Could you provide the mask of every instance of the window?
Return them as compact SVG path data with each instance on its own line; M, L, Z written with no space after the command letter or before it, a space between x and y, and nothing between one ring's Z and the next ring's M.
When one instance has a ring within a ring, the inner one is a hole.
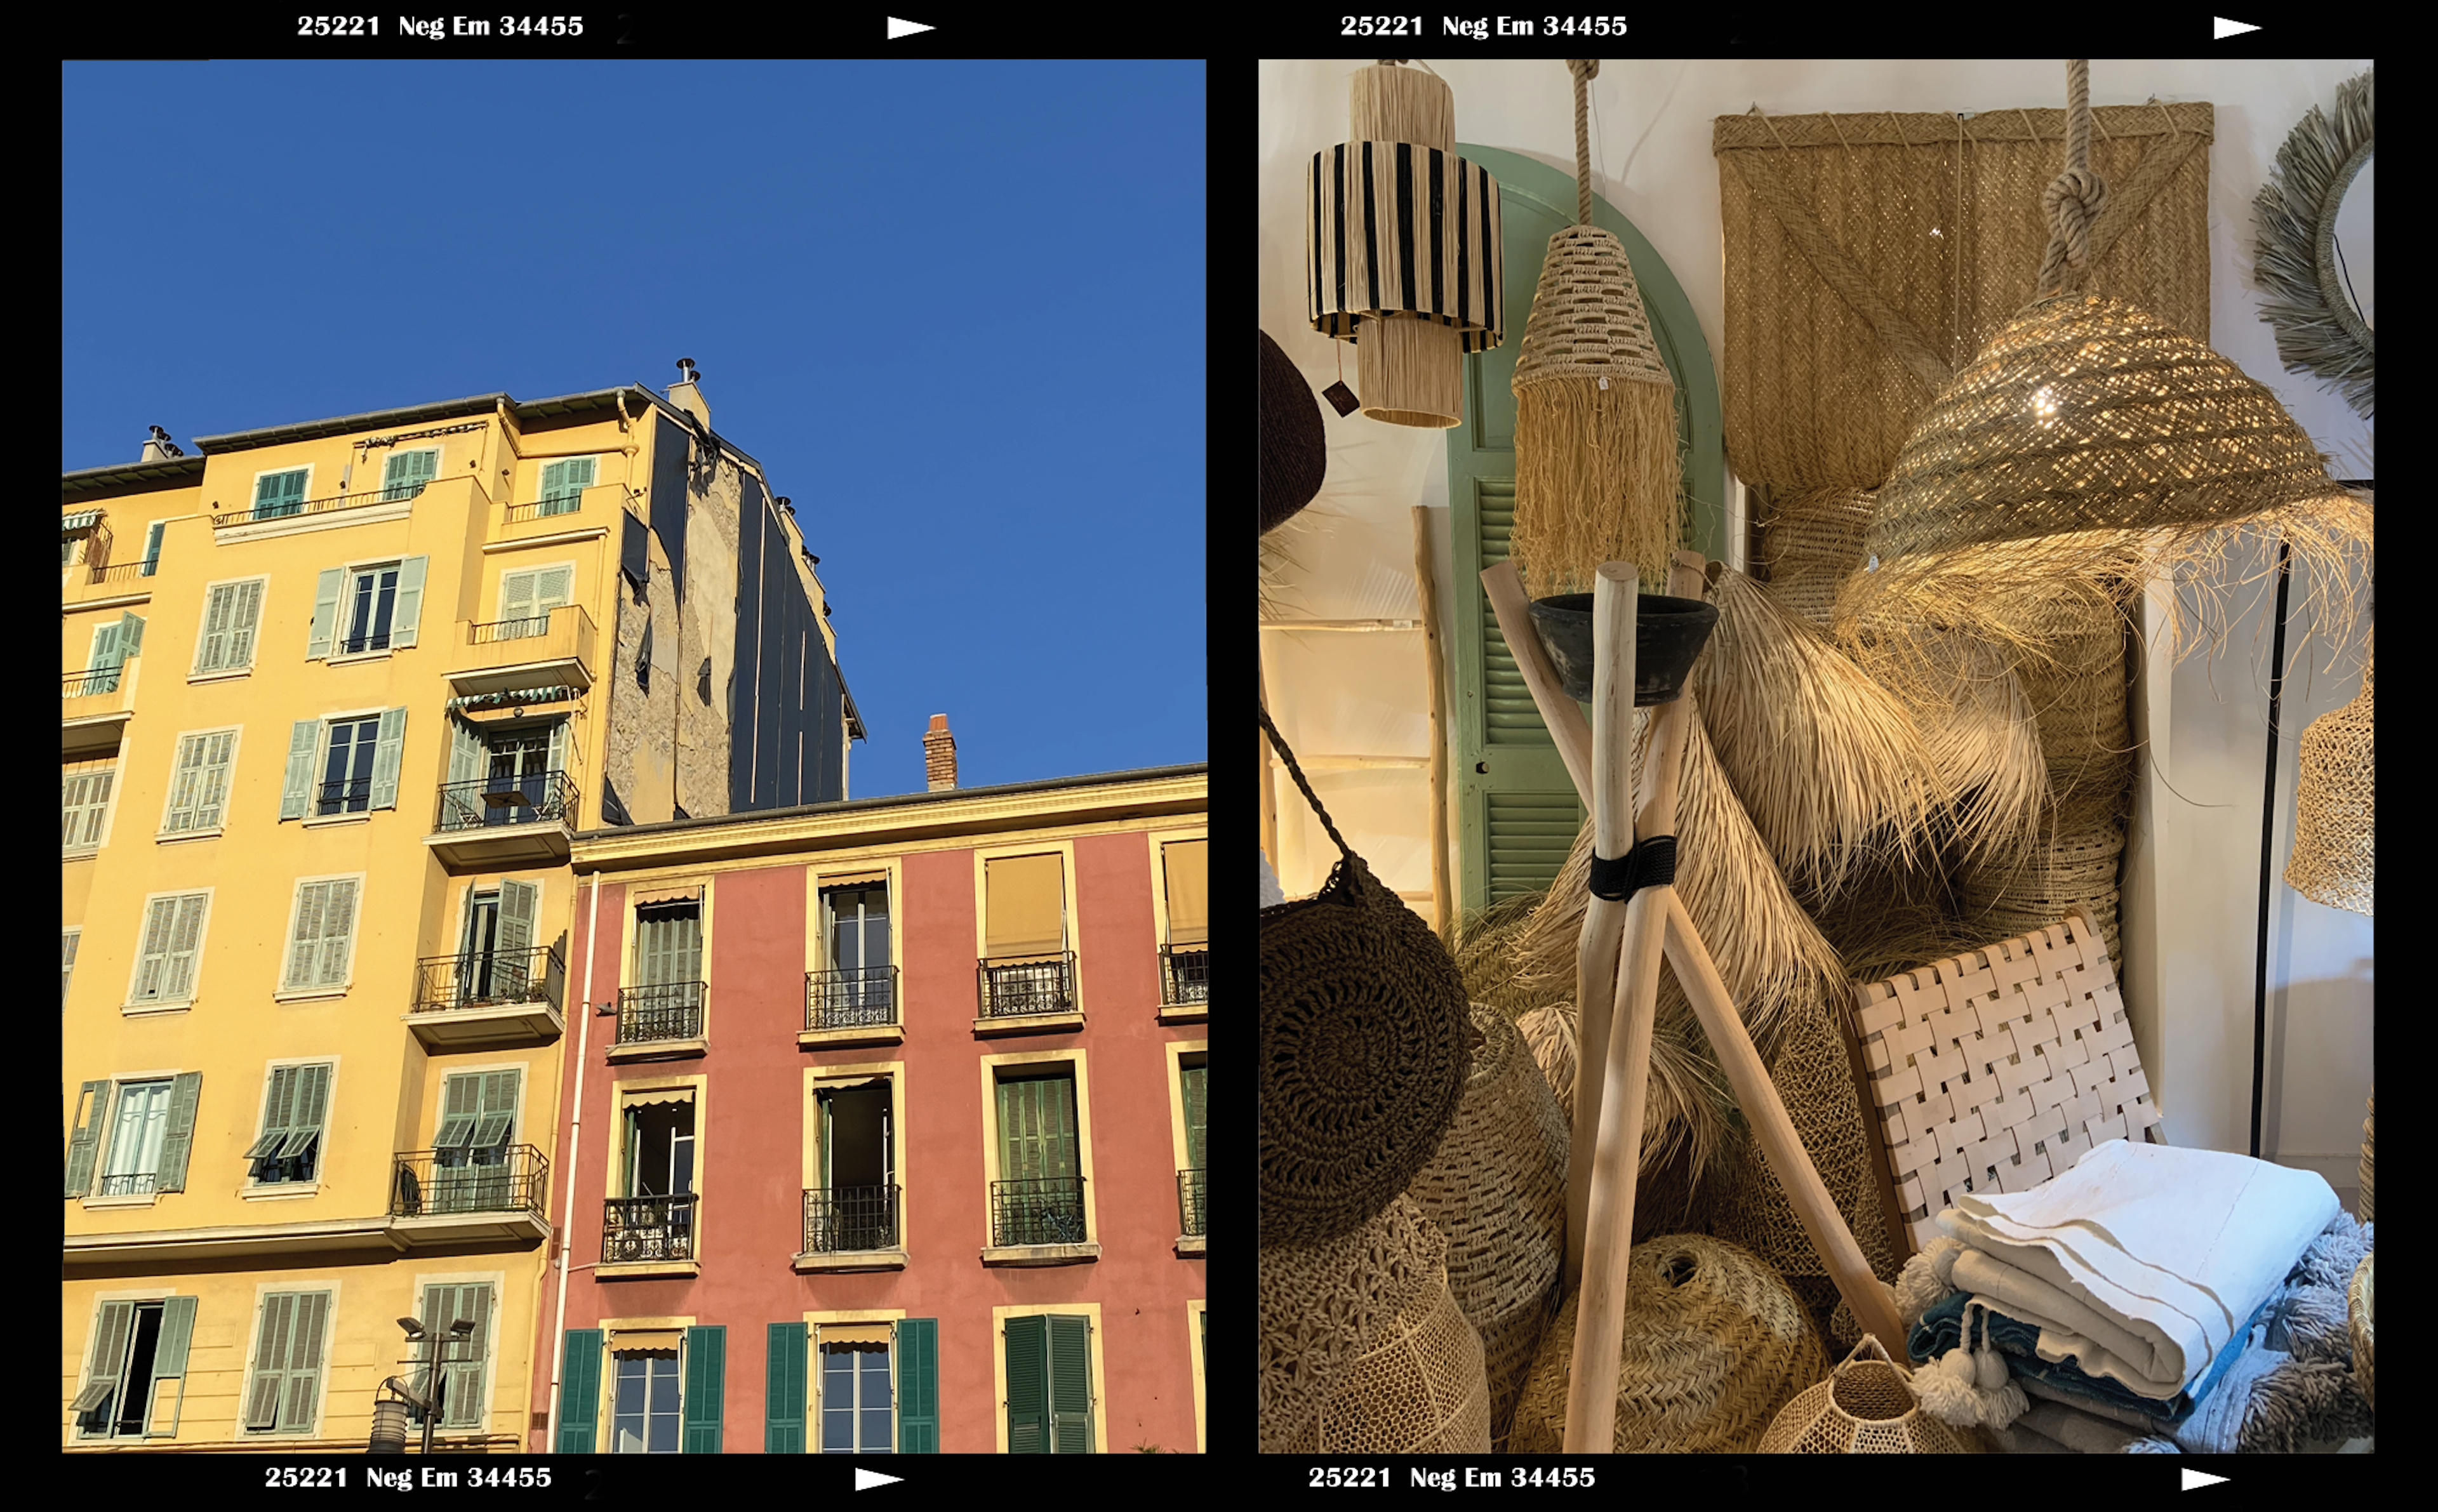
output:
M635 911L633 984L622 993L619 1043L701 1037L703 1002L701 907L698 896L638 903Z
M613 1401L613 1453L679 1453L681 1413L678 1351L654 1350L646 1352L622 1352L614 1356L616 1367Z
M80 765L63 772L63 853L75 853L98 848L105 832L109 801L115 781L115 764L106 763L97 765Z
M213 584L208 589L192 676L251 669L260 612L267 579L258 578L238 582Z
M1207 837L1167 842L1160 847L1167 938L1162 948L1162 1003L1173 1005L1208 1002L1208 954Z
M1090 1345L1091 1319L1084 1314L1051 1313L1007 1316L1002 1328L1006 1387L1006 1433L1008 1452L1089 1453L1094 1448L1092 1369Z
M891 1078L878 1076L853 1082L816 1089L820 1188L812 1194L807 1214L807 1254L890 1249L899 1244L894 1163Z
M393 453L384 461L382 501L387 501L415 499L436 474L441 449L435 447Z
M208 908L208 892L196 892L149 898L137 962L130 994L130 1004L164 1004L192 1000L196 984L201 942Z
M697 1202L697 1127L694 1093L688 1087L629 1094L621 1110L621 1148L617 1195L609 1201L605 1217L603 1260L609 1263L694 1259L692 1238Z
M344 987L348 980L359 884L355 876L300 883L296 889L282 991L293 991Z
M519 1103L520 1077L515 1069L450 1075L443 1089L441 1116L434 1140L434 1170L430 1210L436 1213L506 1210L526 1195L515 1191L510 1158Z
M1071 1011L1074 1007L1071 975L1065 953L1064 861L1060 853L984 859L985 922L982 1007L984 1017Z
M994 1246L1083 1243L1087 1239L1078 1144L1075 1084L1071 1063L1058 1062L1038 1070L1031 1065L1000 1072L996 1086L999 1173L991 1195Z
M77 1418L77 1437L174 1437L183 1402L183 1386L197 1299L187 1296L140 1301L115 1300L99 1303L86 1363L85 1382L70 1406Z
M252 1181L263 1185L313 1182L317 1176L323 1122L333 1067L328 1064L274 1066L266 1096L259 1138L245 1152Z
M168 1080L122 1083L117 1089L117 1107L98 1193L103 1196L136 1195L155 1191L174 1082Z
M550 818L571 818L565 781L567 719L511 718L478 726L452 715L450 720L450 754L439 827L444 830L524 824Z
M407 711L402 707L380 712L294 722L282 791L280 819L331 816L396 808Z
M503 573L501 592L499 640L517 639L544 635L549 629L551 609L571 604L574 571L573 565L556 565L548 567Z
M107 1080L87 1081L80 1089L67 1153L66 1197L128 1196L183 1190L200 1093L201 1073L181 1073L171 1078L115 1082Z
M239 730L227 730L182 734L176 750L171 785L162 823L163 835L219 829L222 824L224 804Z
M247 1433L309 1433L314 1428L318 1410L325 1338L332 1296L328 1292L267 1293L263 1297L251 1374L242 1401L242 1426Z
M468 890L458 965L459 1004L531 1001L541 994L547 980L548 961L537 958L534 936L540 885L504 879L496 888Z
M123 662L133 651L126 642L126 624L134 617L124 613L120 620L96 625L91 639L85 677L81 682L67 684L71 695L113 693L118 690Z
M483 1426L493 1302L492 1286L487 1282L426 1285L419 1314L425 1335L415 1347L427 1357L418 1365L414 1381L416 1393L434 1405L437 1428L477 1430ZM452 1324L469 1322L473 1327L461 1337L452 1331ZM420 1425L425 1414L410 1408L410 1420ZM433 1364L438 1365L436 1385L433 1380Z
M289 517L302 512L309 468L298 468L257 475L253 514L256 520Z
M62 1003L63 1009L72 977L72 973L80 937L80 928L69 928L62 931Z
M313 616L309 632L308 659L402 649L415 645L429 557L421 555L325 570L317 577Z
M583 456L546 463L542 469L539 515L548 516L574 512L579 508L581 491L594 484L597 459Z
M820 889L822 928L829 969L816 978L812 1028L821 1029L895 1023L887 885L884 880Z
M894 1452L892 1372L887 1324L870 1328L874 1337L860 1340L832 1336L868 1331L853 1327L823 1329L820 1354L821 1452L884 1453Z
M1178 1174L1180 1235L1191 1237L1206 1233L1207 1148L1205 1131L1207 1052L1197 1052L1181 1058L1178 1069L1179 1111L1183 1135L1182 1165Z

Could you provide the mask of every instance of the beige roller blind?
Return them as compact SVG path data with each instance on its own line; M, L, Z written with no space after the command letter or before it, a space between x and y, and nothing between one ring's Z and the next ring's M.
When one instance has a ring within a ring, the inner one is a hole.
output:
M629 900L631 906L644 906L700 901L701 884L680 886L655 886L639 889Z
M823 888L851 886L885 884L889 876L886 868L857 870L823 871L818 875L818 886Z
M857 1324L818 1324L819 1341L822 1345L841 1344L889 1344L892 1342L893 1324L886 1322Z
M1166 843L1162 848L1165 873L1169 941L1170 944L1199 943L1207 941L1208 907L1207 889L1207 838Z
M684 1329L630 1329L619 1328L611 1331L610 1346L612 1352L647 1351L676 1352L680 1349Z
M693 1099L694 1092L690 1086L648 1091L624 1093L622 1106L632 1107L658 1104L686 1103Z
M1062 856L1051 854L986 859L986 913L985 955L992 958L1053 954L1064 950Z

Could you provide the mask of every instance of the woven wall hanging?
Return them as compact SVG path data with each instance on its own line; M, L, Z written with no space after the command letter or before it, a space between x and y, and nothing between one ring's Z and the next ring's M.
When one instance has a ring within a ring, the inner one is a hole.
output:
M2371 654L2366 651L2362 685L2355 700L2314 720L2300 738L2298 758L2299 779L2293 851L2284 876L2296 890L2319 903L2369 915L2373 913L2375 818L2373 743L2373 670Z
M1386 62L1357 71L1351 85L1350 141L1316 153L1307 171L1308 314L1316 329L1357 346L1357 390L1365 415L1387 423L1445 429L1462 423L1462 356L1497 347L1503 338L1502 245L1497 184L1488 171L1456 155L1452 91L1437 76Z
M1458 1110L1469 1064L1469 1005L1462 978L1443 943L1369 870L1344 841L1264 710L1262 725L1341 855L1318 895L1263 910L1261 919L1259 1192L1261 1245L1318 1243L1354 1229L1387 1206L1430 1158Z

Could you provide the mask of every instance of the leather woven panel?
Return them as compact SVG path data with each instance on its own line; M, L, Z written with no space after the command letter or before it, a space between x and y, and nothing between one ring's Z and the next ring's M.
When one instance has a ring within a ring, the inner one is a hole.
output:
M1870 1080L1865 1100L1876 1107L1899 1208L1916 1252L1938 1234L1934 1215L1964 1192L2025 1191L2071 1166L2090 1148L2113 1137L2144 1138L2160 1118L2135 1052L2133 1031L2099 932L2076 910L2065 922L1855 989L1856 1029Z

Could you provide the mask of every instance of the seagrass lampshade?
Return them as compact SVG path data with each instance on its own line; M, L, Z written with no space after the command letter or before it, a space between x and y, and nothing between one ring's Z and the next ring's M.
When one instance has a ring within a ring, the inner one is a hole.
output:
M1462 423L1462 357L1496 347L1503 339L1501 229L1497 183L1487 170L1456 155L1451 90L1434 75L1387 63L1357 71L1351 91L1350 140L1314 154L1307 175L1308 316L1316 329L1357 347L1356 389L1366 416L1391 424L1445 429Z
M2320 903L2370 915L2373 911L2374 851L2373 678L2367 656L2361 688L2355 700L2314 720L2301 737L2294 848L2284 876L2296 890Z

